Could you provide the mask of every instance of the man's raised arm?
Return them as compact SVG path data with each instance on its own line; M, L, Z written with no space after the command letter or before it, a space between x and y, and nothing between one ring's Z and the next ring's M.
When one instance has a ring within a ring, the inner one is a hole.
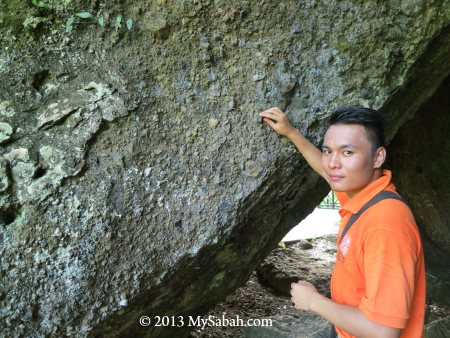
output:
M327 177L321 163L321 158L322 154L320 150L302 135L290 122L286 115L278 108L274 107L260 113L259 114L263 119L263 121L279 134L288 137L293 144L294 144L311 167L321 176L328 181Z

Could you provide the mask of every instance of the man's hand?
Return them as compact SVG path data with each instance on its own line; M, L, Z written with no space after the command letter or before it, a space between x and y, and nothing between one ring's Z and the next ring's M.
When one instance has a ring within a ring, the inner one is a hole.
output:
M295 309L299 310L303 310L310 311L311 309L311 302L314 296L318 295L318 291L316 289L313 284L305 281L300 281L297 283L291 283L291 289L290 293L292 297L291 296L291 301Z
M321 162L322 152L302 135L300 131L293 127L286 115L278 108L275 107L259 113L263 120L268 125L279 134L288 137L304 157L313 170L314 170L326 180L329 180L322 166Z
M263 121L271 127L275 131L279 134L288 137L297 131L292 125L286 115L279 109L279 108L275 107L259 113L260 116L263 117Z
M366 317L362 310L354 306L344 305L336 303L318 293L315 287L311 283L304 281L298 281L300 282L291 284L291 300L295 309L302 310L311 311L321 316L343 330L357 337L395 338L400 337L402 330L399 328L395 328L380 324L370 320Z

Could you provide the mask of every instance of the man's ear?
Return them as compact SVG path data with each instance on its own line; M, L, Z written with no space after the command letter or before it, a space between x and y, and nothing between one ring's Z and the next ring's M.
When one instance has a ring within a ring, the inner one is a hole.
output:
M376 151L374 155L374 168L381 168L386 159L386 149L383 147L379 147Z

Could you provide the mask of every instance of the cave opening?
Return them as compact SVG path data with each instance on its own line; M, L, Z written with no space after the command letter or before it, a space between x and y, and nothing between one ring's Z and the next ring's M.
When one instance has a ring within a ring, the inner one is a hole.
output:
M411 205L423 238L425 249L425 256L430 267L450 268L450 262L447 258L450 253L450 209L448 205L450 198L450 160L446 153L450 148L450 95L450 76L443 80L438 89L419 109L412 119L406 122L395 136L389 146L390 154L388 164L395 173L395 180L399 189Z

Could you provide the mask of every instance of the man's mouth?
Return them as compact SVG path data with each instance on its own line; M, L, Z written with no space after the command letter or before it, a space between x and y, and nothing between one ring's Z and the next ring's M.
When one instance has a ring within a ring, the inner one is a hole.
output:
M341 180L343 177L344 176L336 175L329 175L331 181L335 182Z

